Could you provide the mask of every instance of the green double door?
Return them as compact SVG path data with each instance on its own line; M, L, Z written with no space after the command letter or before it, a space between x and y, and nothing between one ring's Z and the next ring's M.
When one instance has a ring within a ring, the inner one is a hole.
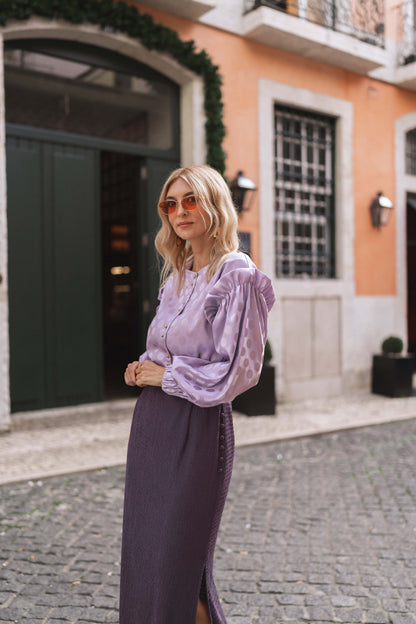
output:
M121 231L104 220L102 208L102 154L98 149L18 136L7 136L7 188L8 212L10 360L10 386L12 411L16 411L99 401L107 397L113 374L123 375L116 358L134 357L143 345L143 338L157 288L156 276L151 277L150 268L154 262L151 240L157 225L157 215L149 216L136 205L129 220L137 218L137 227L130 227L129 260L116 257L108 259L108 248L114 241L103 241L103 231ZM147 175L146 202L154 202L158 187L172 165L154 163L151 176ZM115 279L111 272L114 263L126 272L129 264L129 274L123 282L112 285ZM122 312L130 321L124 328L125 335L114 341L116 325ZM140 158L136 158L137 168L130 176L139 184ZM150 241L146 249L137 241ZM115 293L117 297L105 296L106 290ZM125 353L120 352L119 345L124 342ZM133 195L136 203L140 193ZM111 396L117 396L117 387ZM118 203L125 205L123 197Z
M62 405L98 400L102 394L101 347L100 273L99 260L100 230L97 189L97 154L95 150L14 137L7 137L7 173L9 269L10 381L12 411Z

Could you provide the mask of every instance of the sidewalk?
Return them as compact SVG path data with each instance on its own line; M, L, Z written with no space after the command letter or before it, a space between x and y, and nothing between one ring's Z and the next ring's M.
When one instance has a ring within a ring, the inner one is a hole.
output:
M343 398L279 405L277 417L248 418L235 414L238 446L230 489L223 515L215 555L215 579L228 624L332 624L416 624L416 462L416 398L394 400L364 394ZM27 428L34 424L29 414L15 416L17 430L0 438L0 468L3 480L22 481L1 487L0 522L0 624L117 624L124 481L124 458L132 407L130 401L70 410L46 412L41 419L45 428ZM327 435L311 435L350 427L356 428ZM65 473L73 473L46 479L41 477ZM377 423L381 425L362 428L356 427ZM266 445L255 442L277 440Z
M49 410L42 413L22 413L13 415L14 428L11 433L0 435L0 484L29 480L37 480L51 476L83 471L124 464L134 400L123 400L102 404L98 404L62 410ZM235 412L235 423L236 443L238 447L365 426L416 418L416 397L392 399L364 392L348 396L310 400L294 403L278 404L276 416L247 417Z

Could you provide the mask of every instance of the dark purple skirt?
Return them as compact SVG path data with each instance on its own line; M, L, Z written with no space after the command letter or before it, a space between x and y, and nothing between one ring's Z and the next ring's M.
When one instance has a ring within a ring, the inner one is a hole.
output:
M147 387L142 391L135 408L129 441L127 458L120 586L120 624L195 624L198 597L207 603L212 624L225 624L226 620L219 601L213 578L213 557L218 530L231 476L234 453L234 436L230 403L208 408L201 408L183 399L168 395L159 388Z

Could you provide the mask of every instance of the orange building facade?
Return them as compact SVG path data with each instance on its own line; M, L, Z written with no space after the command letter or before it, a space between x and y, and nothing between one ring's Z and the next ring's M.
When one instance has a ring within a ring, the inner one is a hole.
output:
M250 241L250 252L257 265L273 279L278 301L270 316L269 337L276 364L278 401L340 394L369 385L372 354L379 352L382 340L393 333L401 337L410 351L416 351L415 322L416 261L414 255L416 206L416 54L411 33L414 29L413 3L371 2L372 8L362 9L362 4L340 0L333 2L262 0L152 0L129 4L141 14L150 16L151 22L176 33L182 42L194 41L196 52L204 51L217 68L222 79L223 120L226 133L222 145L226 155L225 176L231 181L240 170L258 186L249 209L239 215L239 229ZM11 43L32 40L74 41L120 54L168 78L178 89L178 153L174 158L182 164L207 162L206 99L203 77L176 59L173 52L142 46L141 38L83 21L79 23L33 15L25 19L9 19L1 29L6 51ZM7 246L5 242L1 257L3 279L0 312L2 316L2 379L10 379L7 279ZM3 94L2 155L0 165L3 210L0 219L3 241L8 241L6 167L7 100ZM370 205L379 193L393 201L387 224L377 227L371 220ZM3 428L10 426L11 401L8 381L4 381L2 411ZM20 121L9 126L17 131Z

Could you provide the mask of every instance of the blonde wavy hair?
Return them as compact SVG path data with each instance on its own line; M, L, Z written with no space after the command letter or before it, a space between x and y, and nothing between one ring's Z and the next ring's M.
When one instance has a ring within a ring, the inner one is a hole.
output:
M209 265L206 278L208 282L222 263L227 255L239 249L239 242L237 232L237 217L230 191L223 177L214 169L206 165L194 165L177 169L172 172L166 181L161 192L158 204L166 199L171 185L180 178L188 184L197 198L198 207L202 209L202 215L207 217L207 232L213 236L213 244L211 249ZM178 246L178 238L169 221L169 217L158 208L159 215L162 223L155 239L155 246L164 261L161 273L161 284L165 283L171 273L177 274L179 291L184 279L186 265L193 262L192 250L189 241L184 241Z

